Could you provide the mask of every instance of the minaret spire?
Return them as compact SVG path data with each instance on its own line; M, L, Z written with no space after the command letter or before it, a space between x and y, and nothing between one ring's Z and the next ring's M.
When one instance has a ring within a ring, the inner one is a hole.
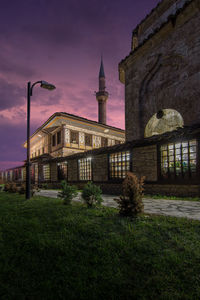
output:
M105 77L104 69L103 62L103 58L101 54L101 62L99 74L99 78L102 77L106 78Z
M108 98L108 92L104 89L106 89L105 82L105 75L103 63L103 59L101 55L101 61L99 75L99 90L96 94L96 98L98 102L98 122L102 124L106 124L106 102Z

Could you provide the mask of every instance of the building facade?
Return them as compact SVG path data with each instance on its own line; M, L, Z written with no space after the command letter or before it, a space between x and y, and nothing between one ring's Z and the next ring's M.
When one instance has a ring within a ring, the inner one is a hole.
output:
M122 182L126 175L127 171L132 171L138 176L145 176L145 192L153 194L165 194L179 196L200 196L200 75L200 0L163 0L150 13L133 31L131 51L129 55L119 63L119 74L120 80L125 86L125 126L126 142L122 143L124 131L106 125L106 103L108 94L105 90L104 80L105 80L104 72L100 70L99 80L101 87L96 95L101 110L104 115L100 116L98 122L87 120L85 124L81 118L62 113L57 113L35 133L35 144L32 141L32 162L37 164L36 171L38 175L43 174L42 181L56 183L63 179L81 187L88 181L92 181L102 187L104 193L113 194L121 194ZM39 135L44 140L44 151L37 157L38 150L34 150L34 145L40 142ZM70 130L79 131L79 134L71 138ZM93 139L85 138L87 134L91 134ZM79 139L79 143L73 143L78 135ZM70 120L64 123L64 116ZM42 182L40 177L38 183Z
M164 0L133 30L132 41L132 46L130 54L120 62L119 67L120 80L125 86L125 117L126 123L125 127L126 135L126 140L130 141L173 130L184 125L189 126L200 122L200 109L199 100L200 92L199 88L200 60L200 45L199 41L200 31L200 19L199 14L200 4L200 0Z
M103 124L73 115L65 113L55 113L32 135L30 143L31 167L31 178L33 183L39 183L50 180L50 165L44 163L54 158L65 157L72 155L76 153L81 153L88 150L124 143L124 130ZM58 173L62 173L63 164L62 166L57 164ZM24 147L26 147L26 143L24 143ZM62 176L58 176L59 180Z

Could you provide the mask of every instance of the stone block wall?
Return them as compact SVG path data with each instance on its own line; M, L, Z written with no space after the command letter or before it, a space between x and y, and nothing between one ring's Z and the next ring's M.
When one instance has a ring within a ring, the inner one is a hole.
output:
M57 171L57 163L55 162L51 162L50 165L50 169L51 175L50 173L51 178L50 176L52 182L56 182L58 179L58 178L57 174L58 176Z
M108 180L108 155L106 154L101 154L103 155L98 155L93 158L92 163L93 177L93 181L97 182L106 181Z
M157 195L155 194L172 196L191 197L199 197L200 195L200 185L188 185L164 184L147 184L144 186L145 190L144 189L145 194L148 194Z
M69 183L71 180L72 182L74 181L78 181L78 163L77 159L72 159L74 160L69 160L68 163L68 179Z
M141 147L134 148L132 152L132 169L135 174L140 177L145 175L145 180L148 181L157 181L158 177L157 170L157 148L156 144L151 146Z
M194 0L181 12L177 16L175 21L170 21L166 24L140 47L135 49L135 51L120 63L119 67L125 74L125 110L126 132L126 140L140 139L144 137L145 128L150 118L160 110L165 109L172 109L177 111L182 117L185 125L189 126L200 122L199 89L200 55L200 44L199 40L200 32L200 12L199 1Z

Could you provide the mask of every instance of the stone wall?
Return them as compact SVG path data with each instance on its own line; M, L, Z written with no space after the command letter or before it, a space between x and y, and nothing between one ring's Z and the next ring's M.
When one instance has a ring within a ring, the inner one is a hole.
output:
M138 39L139 44L141 44L144 40L164 23L165 23L170 15L175 15L178 9L181 9L188 0L162 0L157 7L145 20L141 22L137 29Z
M71 180L72 182L74 181L78 181L78 163L77 159L72 159L74 160L69 160L68 163L68 179L69 183Z
M130 141L134 139L139 139L144 137L145 128L150 118L160 110L165 109L173 109L179 112L183 118L185 125L191 125L200 122L199 90L200 54L200 43L199 39L200 33L200 6L198 1L194 0L179 14L174 22L170 21L141 46L132 53L123 61L119 64L120 74L125 72L125 104L126 140Z
M108 155L106 154L102 154L104 155L97 155L97 156L93 158L92 162L93 176L93 181L97 182L102 181L107 181L108 179Z
M158 174L157 173L157 148L156 144L151 146L141 147L134 148L132 152L132 167L133 173L140 177L145 175L145 180L148 181L157 181Z
M52 182L54 182L58 180L57 174L58 176L57 171L57 163L56 162L52 162L51 161L50 166L51 177L50 177Z
M157 195L155 194L172 196L191 197L199 197L200 195L200 185L187 185L161 184L146 184L145 187L145 191L144 189L145 194L148 194Z

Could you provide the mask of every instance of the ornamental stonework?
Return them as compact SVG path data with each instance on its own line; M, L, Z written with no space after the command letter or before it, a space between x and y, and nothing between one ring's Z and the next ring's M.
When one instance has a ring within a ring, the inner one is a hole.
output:
M85 145L85 134L83 132L79 132L79 144L83 146Z
M70 143L70 130L67 128L63 129L65 130L65 137L64 135L65 139L65 143Z
M101 137L99 136L93 136L93 148L97 148L101 147Z

